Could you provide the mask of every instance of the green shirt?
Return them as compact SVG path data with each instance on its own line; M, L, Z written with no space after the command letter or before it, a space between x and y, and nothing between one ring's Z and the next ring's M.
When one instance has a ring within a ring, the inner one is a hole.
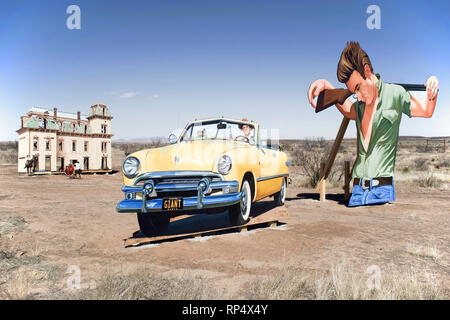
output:
M395 162L401 118L403 112L411 118L411 109L410 94L401 86L382 82L379 74L376 74L378 79L376 86L378 89L378 97L379 101L373 119L371 136L367 151L364 145L364 139L361 128L361 123L365 108L365 102L356 101L353 105L356 113L357 145L358 149L357 154L358 157L353 170L352 177L364 178L385 177L393 176L394 172Z

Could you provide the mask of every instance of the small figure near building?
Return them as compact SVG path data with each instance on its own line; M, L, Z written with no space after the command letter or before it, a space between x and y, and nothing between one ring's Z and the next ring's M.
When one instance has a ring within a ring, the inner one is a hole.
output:
M75 176L74 176L76 179L77 175L81 180L81 168L80 163L76 160L74 164Z

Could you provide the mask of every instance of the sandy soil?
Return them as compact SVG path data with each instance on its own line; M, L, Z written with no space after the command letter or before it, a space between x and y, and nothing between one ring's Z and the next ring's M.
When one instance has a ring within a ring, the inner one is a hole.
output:
M124 248L123 241L139 229L135 214L117 214L114 207L123 197L121 190L122 183L120 174L83 176L81 180L70 179L64 176L18 176L15 166L0 166L0 172L0 215L22 216L27 222L25 230L0 239L12 246L23 248L25 256L37 248L43 251L44 262L59 265L65 270L68 265L78 265L81 270L81 287L92 286L98 277L107 271L128 272L145 266L161 272L179 274L187 273L201 275L211 280L218 288L222 288L236 297L249 280L278 272L283 266L290 265L300 266L313 272L327 271L333 265L344 262L363 275L370 265L377 265L382 270L405 270L413 268L435 274L443 288L450 288L450 258L447 251L450 241L449 224L450 198L448 193L434 189L419 189L397 184L397 201L391 204L358 208L348 208L341 203L342 197L340 188L331 189L327 202L318 202L318 195L310 188L288 188L286 206L290 214L287 224L272 228L261 228L242 233L230 233L196 239L187 239L133 248ZM412 245L433 246L444 256L438 261L409 254L407 248ZM186 228L209 223L219 226L228 222L223 214L212 217L196 216ZM259 210L269 210L274 207L269 200L259 205ZM184 227L178 223L170 228L182 232Z

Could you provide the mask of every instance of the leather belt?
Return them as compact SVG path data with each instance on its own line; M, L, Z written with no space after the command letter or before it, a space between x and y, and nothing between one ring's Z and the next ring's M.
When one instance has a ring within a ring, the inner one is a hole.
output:
M393 180L392 177L376 177L376 178L361 178L363 179L358 178L354 178L353 185L360 185L360 181L363 188L370 188L370 183L371 179L372 179L372 187L390 185L392 185Z

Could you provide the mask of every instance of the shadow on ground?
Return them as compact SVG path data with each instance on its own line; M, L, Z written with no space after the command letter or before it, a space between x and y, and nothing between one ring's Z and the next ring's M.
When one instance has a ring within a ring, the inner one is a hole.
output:
M184 234L189 234L201 232L205 232L205 235L211 235L207 233L210 231L215 234L219 234L237 232L238 228L226 229L228 230L214 231L214 230L234 227L230 224L229 217L229 211L225 210L224 212L215 214L198 214L174 221L169 224L168 230L169 231L162 236L171 236L180 235L180 238L176 238L159 241L157 242L173 241L182 239ZM269 200L270 201L263 201L254 203L251 210L250 216L253 218L257 217L275 208L276 207L274 202ZM133 233L133 238L146 238L139 230ZM248 229L254 229L264 227L266 226L263 224L259 224L255 225L251 225ZM283 223L279 223L276 225L280 225Z
M310 199L319 201L320 199L320 194L318 193L300 193L295 197L286 198L286 201L295 201L305 199ZM329 200L337 202L337 203L342 205L346 205L348 204L348 200L346 200L344 194L338 193L331 194L329 193L327 194L326 195L326 200Z

